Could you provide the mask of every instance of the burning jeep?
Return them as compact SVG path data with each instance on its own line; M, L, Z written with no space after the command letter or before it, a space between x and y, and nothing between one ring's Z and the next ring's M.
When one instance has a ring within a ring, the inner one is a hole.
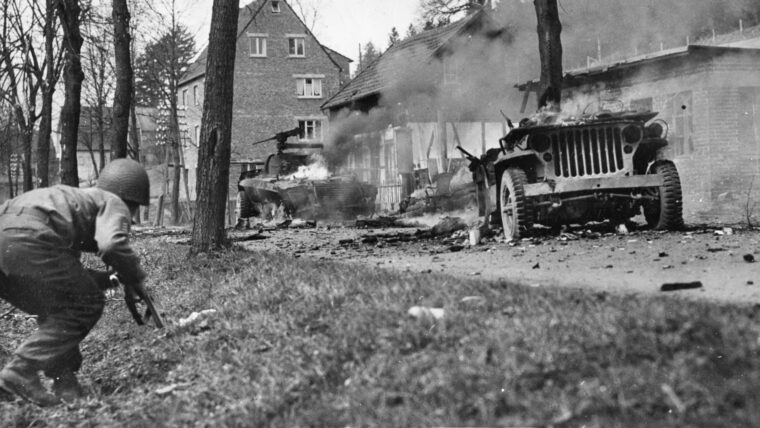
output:
M328 217L336 215L347 217L370 214L374 212L377 190L375 186L358 181L355 176L333 176L327 172L326 166L315 163L315 152L309 153L308 149L322 149L323 145L319 143L287 143L288 138L302 135L300 127L277 133L272 137L253 144L259 144L269 141L277 141L277 153L269 155L261 169L241 172L238 188L240 200L240 217L244 218L261 215L266 206L282 207L288 216L306 218Z
M658 114L653 112L621 112L617 113L600 113L582 118L562 121L557 118L539 121L525 120L499 141L500 148L490 150L480 159L469 156L474 179L478 184L482 197L481 212L492 213L492 219L501 220L506 239L517 239L529 234L535 222L554 227L566 224L608 220L621 223L643 212L647 222L652 228L674 230L682 227L682 195L679 175L674 163L662 157L663 148L667 146L667 125L659 120L646 124Z

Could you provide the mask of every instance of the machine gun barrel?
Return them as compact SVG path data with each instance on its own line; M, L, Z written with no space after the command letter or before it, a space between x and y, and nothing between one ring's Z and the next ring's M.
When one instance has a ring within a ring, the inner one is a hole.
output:
M254 142L252 145L255 145L270 141L276 141L280 144L285 144L285 143L289 137L300 136L302 135L302 131L300 127L295 127L293 129L276 133L273 137L270 137L266 139Z
M472 163L479 163L481 159L479 159L467 151L462 147L460 146L456 146L457 149L464 155L466 159Z
M324 148L324 144L320 143L283 143L281 147L283 148L281 149L296 149L303 148L322 149Z

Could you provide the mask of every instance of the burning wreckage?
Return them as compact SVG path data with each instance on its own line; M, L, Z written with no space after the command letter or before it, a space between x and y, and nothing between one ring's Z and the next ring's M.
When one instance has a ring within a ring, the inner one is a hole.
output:
M667 124L659 119L647 125L658 113L625 111L616 113L603 112L577 118L562 119L559 114L542 112L534 118L524 120L499 141L499 148L490 149L478 159L460 148L470 162L473 181L477 184L480 215L487 215L493 224L501 223L506 239L517 239L529 234L535 223L554 227L604 220L622 223L643 212L649 226L658 229L678 229L682 227L682 193L678 171L672 161L663 158L663 150L667 145Z
M238 183L238 189L240 197L240 218L267 215L271 210L282 209L287 216L308 219L312 219L339 216L345 218L352 218L358 215L368 215L374 212L377 188L370 184L358 181L355 176L331 176L324 165L319 165L313 153L308 153L302 149L323 149L323 143L287 143L288 138L302 136L301 128L295 128L290 130L276 133L273 137L253 143L258 144L270 141L277 141L277 153L269 155L262 168L243 172Z

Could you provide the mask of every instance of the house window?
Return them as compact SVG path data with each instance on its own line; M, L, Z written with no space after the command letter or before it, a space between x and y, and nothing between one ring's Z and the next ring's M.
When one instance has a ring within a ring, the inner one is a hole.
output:
M693 134L692 95L692 91L685 91L673 95L667 107L668 113L671 119L668 123L670 124L669 140L670 144L673 148L673 155L675 156L693 153L694 149L692 134Z
M305 38L301 36L288 36L289 54L290 57L305 57Z
M460 68L459 61L451 57L448 57L443 60L443 80L444 84L454 84L459 83Z
M303 131L302 138L299 139L302 141L322 141L322 120L316 119L305 119L303 120L299 120L298 123L299 128Z
M182 105L187 106L187 89L184 89L182 92Z
M651 96L646 98L636 99L630 101L630 109L634 111L645 112L651 112L653 109L653 100Z
M196 107L199 103L198 94L198 87L199 86L195 85L193 87L193 102Z
M296 76L296 94L298 98L322 98L322 76Z
M267 34L252 34L248 33L249 41L249 57L267 57Z
M195 140L196 145L199 145L200 143L200 126L198 125L197 124L194 128Z
M280 1L274 0L272 1L271 2L271 7L272 13L279 13L281 12L280 5Z

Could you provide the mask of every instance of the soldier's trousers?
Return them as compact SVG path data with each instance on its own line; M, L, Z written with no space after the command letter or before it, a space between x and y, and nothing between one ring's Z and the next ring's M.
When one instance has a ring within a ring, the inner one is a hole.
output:
M48 225L44 215L23 212L19 214L0 214L0 273L0 297L25 312L38 316L38 329L25 340L15 352L14 360L10 364L22 362L44 371L47 376L54 377L67 370L78 371L83 360L78 346L101 317L105 302L104 293L87 270L81 264L78 253L69 247L66 240L56 234Z

